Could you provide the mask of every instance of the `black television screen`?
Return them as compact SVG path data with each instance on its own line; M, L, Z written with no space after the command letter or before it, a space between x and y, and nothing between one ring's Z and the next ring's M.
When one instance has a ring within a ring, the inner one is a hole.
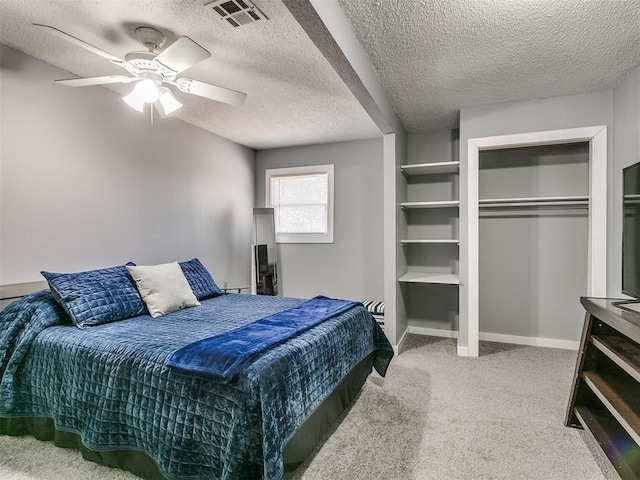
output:
M627 295L640 299L640 162L623 169L623 245L622 268L622 292Z
M263 274L268 273L268 255L267 244L261 245L255 245L256 251L256 269L258 273Z

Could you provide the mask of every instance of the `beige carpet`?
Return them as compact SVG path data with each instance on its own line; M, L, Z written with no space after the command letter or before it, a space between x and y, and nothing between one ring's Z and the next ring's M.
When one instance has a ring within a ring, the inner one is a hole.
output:
M455 340L410 335L403 354L393 360L386 379L371 376L353 406L333 433L308 461L297 470L285 475L285 480L372 480L506 479L599 480L606 478L582 438L583 432L562 426L576 357L576 352L482 342L480 359L466 359L455 356ZM61 449L29 437L15 438L0 436L0 480L64 479L73 480L133 479L133 475L84 461L78 452Z

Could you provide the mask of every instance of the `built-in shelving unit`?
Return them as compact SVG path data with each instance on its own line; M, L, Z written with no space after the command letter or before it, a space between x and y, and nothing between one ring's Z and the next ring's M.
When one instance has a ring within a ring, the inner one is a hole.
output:
M613 472L623 480L640 478L640 314L631 313L617 308L614 300L582 297L581 301L587 312L565 423L568 426L583 428L589 433L588 437L609 461Z
M426 272L422 270L429 270L429 265L409 265L407 273L398 279L400 283L423 284L435 284L460 285L459 274L455 273ZM444 162L437 162L402 165L401 170L407 178L411 177L440 175L445 177L445 182L449 182L446 176L457 177L460 165L460 161L448 161ZM409 201L400 203L401 207L408 215L412 210L427 209L445 209L452 212L447 214L458 218L459 200L433 200L431 201ZM459 246L460 240L456 238L413 238L400 240L401 245L406 247L415 246L412 248L429 248L448 245ZM420 190L420 196L428 191ZM451 255L451 253L443 251L443 255ZM456 261L458 256L456 252Z

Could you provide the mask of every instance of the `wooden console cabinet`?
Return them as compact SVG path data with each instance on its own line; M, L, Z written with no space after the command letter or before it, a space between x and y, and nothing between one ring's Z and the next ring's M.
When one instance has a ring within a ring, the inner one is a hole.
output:
M567 426L584 428L603 454L609 461L613 471L622 479L640 479L640 315L617 308L612 299L582 297L581 302L587 311L565 422Z

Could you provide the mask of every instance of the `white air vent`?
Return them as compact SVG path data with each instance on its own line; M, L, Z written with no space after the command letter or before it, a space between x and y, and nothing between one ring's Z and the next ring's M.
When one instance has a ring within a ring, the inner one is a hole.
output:
M210 7L232 26L237 27L262 20L268 20L267 16L249 0L215 0L204 5Z

